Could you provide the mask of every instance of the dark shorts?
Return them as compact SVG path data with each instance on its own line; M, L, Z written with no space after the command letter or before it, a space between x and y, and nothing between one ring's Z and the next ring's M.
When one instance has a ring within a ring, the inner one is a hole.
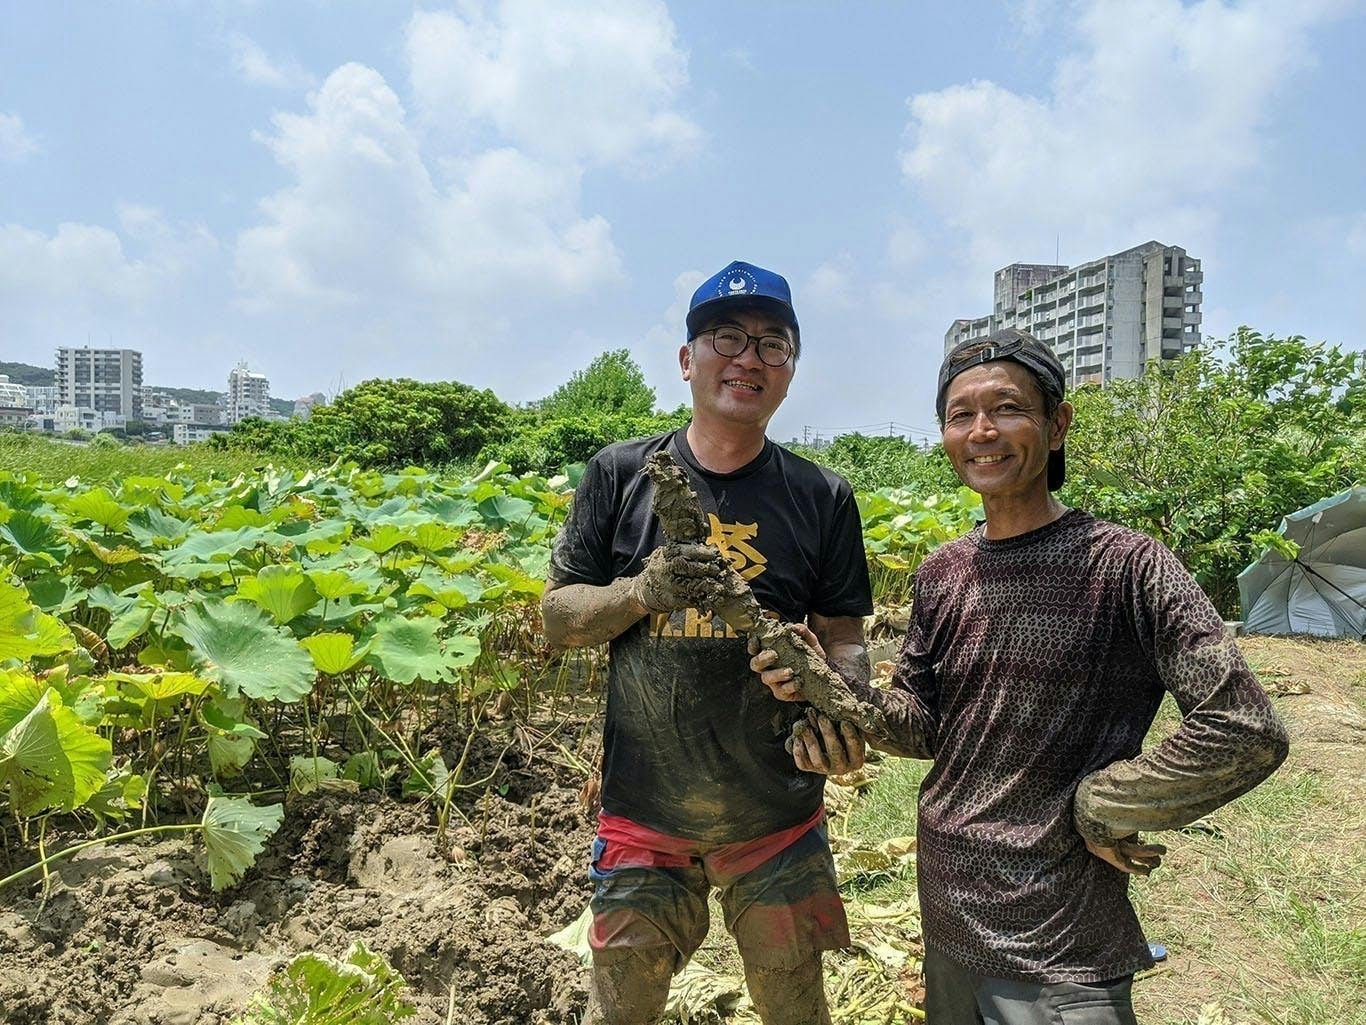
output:
M599 836L593 841L591 877L597 886L590 903L594 918L588 938L592 949L672 947L675 952L675 972L683 966L705 939L709 926L708 896L715 887L728 930L735 936L741 956L749 966L794 967L808 960L814 952L850 946L849 931L824 826L816 822L775 853L769 837L743 844L691 844L668 837L664 852Z
M1136 1025L1131 999L1132 976L1097 983L1034 983L996 978L974 973L927 946L924 963L926 994L926 1025Z

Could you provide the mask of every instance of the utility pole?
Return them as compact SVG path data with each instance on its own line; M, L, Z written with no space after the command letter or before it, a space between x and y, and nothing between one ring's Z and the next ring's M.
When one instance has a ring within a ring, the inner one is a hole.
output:
M810 440L810 425L803 425L803 446L809 446Z

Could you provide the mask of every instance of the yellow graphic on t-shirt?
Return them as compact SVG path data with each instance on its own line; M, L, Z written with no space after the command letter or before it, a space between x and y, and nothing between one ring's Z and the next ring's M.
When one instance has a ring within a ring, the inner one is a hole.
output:
M718 548L738 573L746 580L751 580L766 571L766 557L748 542L758 535L758 523L740 523L728 524L721 522L715 514L707 513L711 531L707 541Z
M717 547L736 571L748 582L767 570L767 558L751 544L758 534L758 523L722 523L716 515L709 513L710 533L707 542ZM654 637L685 638L734 638L740 636L718 616L690 608L672 613L655 613L651 615L650 632Z

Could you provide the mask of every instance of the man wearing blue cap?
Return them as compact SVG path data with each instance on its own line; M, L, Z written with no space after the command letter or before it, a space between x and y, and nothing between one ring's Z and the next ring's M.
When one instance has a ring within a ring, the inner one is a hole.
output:
M1134 1025L1131 978L1153 960L1126 893L1130 874L1146 874L1158 865L1165 848L1140 841L1140 832L1181 827L1259 784L1287 755L1285 729L1208 598L1172 553L1153 538L1066 507L1054 495L1065 479L1065 443L1073 412L1064 397L1065 372L1052 349L1025 333L1008 329L952 349L939 372L937 408L946 453L963 483L983 496L986 524L928 556L916 574L911 619L890 688L854 688L882 710L891 726L873 745L902 756L934 759L918 803L918 885L923 919L927 1025ZM1165 691L1172 693L1184 715L1179 729L1146 752L1142 746ZM764 679L784 701L801 698L781 670L765 670ZM812 746L794 752L800 765L825 772L825 756Z
M547 639L562 646L611 644L600 817L590 873L594 883L589 1021L622 1025L653 1022L663 1009L670 979L707 936L709 892L715 888L744 963L750 995L766 1025L822 1025L829 1022L821 975L821 951L850 944L823 822L823 777L797 769L783 744L800 711L757 684L743 640L709 610L726 563L746 578L759 601L826 651L830 664L853 681L870 675L861 621L873 608L857 509L847 482L769 441L764 431L791 385L800 353L799 327L786 280L762 268L736 261L704 283L692 298L679 368L692 393L692 420L685 429L609 446L590 460L553 553L543 610ZM712 528L708 544L665 543L651 508L653 485L640 472L649 456L662 449L687 471ZM863 744L831 742L832 767L842 771L861 764Z

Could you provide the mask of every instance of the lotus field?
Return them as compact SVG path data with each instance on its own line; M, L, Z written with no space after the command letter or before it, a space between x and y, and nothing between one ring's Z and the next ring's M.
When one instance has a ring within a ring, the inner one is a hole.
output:
M270 467L227 480L181 468L163 477L130 476L101 487L0 473L0 825L4 838L0 890L40 886L45 897L58 864L82 851L136 837L190 839L214 892L241 883L296 800L307 795L365 794L426 808L441 847L453 821L469 823L467 793L488 787L492 774L470 756L488 714L530 722L546 704L567 697L573 661L545 649L537 613L555 533L566 516L580 466L554 477L513 476L496 464L465 480L417 469L387 474L338 465L304 474ZM859 495L875 588L889 602L906 599L910 573L927 551L971 526L977 509L969 492L928 501L886 489ZM550 739L582 783L590 774L589 761ZM435 735L464 737L443 750Z

